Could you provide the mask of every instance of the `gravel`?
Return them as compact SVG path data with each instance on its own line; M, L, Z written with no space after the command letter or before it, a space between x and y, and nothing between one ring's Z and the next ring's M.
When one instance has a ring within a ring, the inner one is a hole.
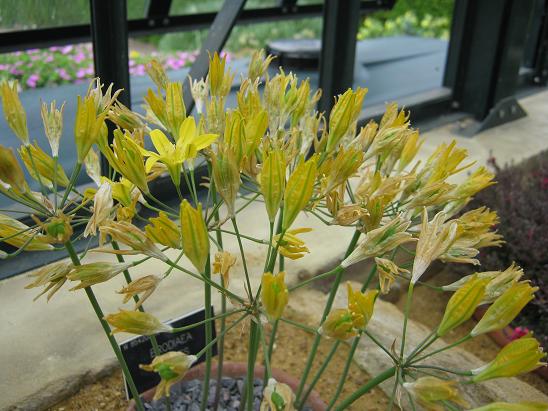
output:
M202 381L198 380L191 380L175 385L171 390L170 398L172 411L199 411L201 402L202 392ZM244 378L221 378L220 399L218 411L239 411L244 387ZM263 386L263 381L255 378L253 391L254 395L254 410L259 410L262 398ZM150 403L145 403L145 410L150 411L167 411L164 398ZM207 410L213 410L213 404L217 388L217 380L211 380L208 398ZM304 411L311 411L311 408L305 406Z

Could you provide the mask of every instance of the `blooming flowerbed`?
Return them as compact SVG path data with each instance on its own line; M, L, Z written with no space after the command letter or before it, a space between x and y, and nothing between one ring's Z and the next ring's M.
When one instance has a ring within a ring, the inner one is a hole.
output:
M62 84L87 82L94 77L93 54L91 43L76 44L45 49L32 49L5 54L0 54L0 80L6 80L10 81L17 80L23 89L33 89L42 87ZM178 52L166 53L154 52L150 54L142 54L136 51L130 51L129 69L131 76L145 76L145 65L152 57L159 61L167 70L176 70L191 65L196 57L197 52Z

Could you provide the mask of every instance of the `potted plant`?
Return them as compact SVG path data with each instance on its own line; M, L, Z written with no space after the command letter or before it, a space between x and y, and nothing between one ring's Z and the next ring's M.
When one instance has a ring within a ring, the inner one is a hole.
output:
M353 345L334 396L324 399L328 410L344 410L367 391L390 379L396 392L404 392L413 408L417 403L434 410L445 404L455 410L464 405L457 386L516 375L539 367L544 354L530 334L511 343L491 362L474 370L431 369L430 358L481 334L505 327L533 297L536 288L523 281L513 281L504 291L495 286L500 272L488 277L476 274L455 288L440 325L418 347L406 345L406 330L415 287L433 260L474 264L480 248L500 244L500 234L490 231L497 214L484 208L458 214L475 194L492 183L493 175L480 166L458 185L447 179L470 168L465 150L444 143L423 163L416 160L422 142L418 132L410 127L408 115L391 103L379 124L373 121L358 130L357 121L367 89L348 90L338 97L327 119L314 109L321 92L312 92L308 80L300 82L290 73L267 74L270 60L262 51L255 53L237 93L237 108L224 107L234 76L217 53L211 57L208 78L191 80L197 118L187 114L182 99L182 83L170 81L159 64L153 61L147 69L156 86L145 95L145 117L133 112L117 101L118 91L104 90L97 79L84 97L78 97L74 139L78 158L69 178L59 163L58 150L62 126L62 109L44 104L42 114L51 152L30 142L25 112L18 98L16 84L2 83L1 90L4 112L8 123L22 143L17 153L30 174L39 184L40 192L31 191L13 149L0 147L0 192L31 211L35 224L30 226L3 214L0 223L1 240L10 246L2 256L7 259L27 250L65 249L70 258L38 270L28 288L43 287L49 299L68 282L74 292L85 292L118 359L139 411L145 408L112 333L122 331L149 337L154 345L157 333L177 331L145 310L147 297L161 288L164 276L181 275L200 280L204 287L206 344L196 356L174 351L160 354L142 368L162 377L153 397L170 399L171 388L185 378L197 357L205 356L200 407L206 410L211 377L223 376L222 355L212 373L212 346L222 349L223 336L239 323L249 329L248 352L241 402L246 410L254 409L254 375L262 375L256 360L260 349L264 354L264 378L261 409L278 410L303 409L332 356L321 359L316 355L321 338L333 339L334 352L342 340ZM278 322L284 318L284 309L294 290L331 275L334 279L302 374L294 387L277 380L271 357ZM340 263L327 272L288 286L292 259L302 258L309 251L300 234L308 230L295 224L300 213L308 213L328 225L344 226L354 234ZM407 281L407 299L400 341L392 347L384 347L367 328L378 294L387 292L397 276ZM390 357L394 365L362 384L360 388L342 399L341 394L352 358L360 339L370 339ZM93 293L93 286L123 274L129 284L121 291L125 302L134 298L136 306L105 315ZM346 268L363 260L374 260L374 266L359 290L347 285L348 304L342 308L333 305ZM242 208L255 201L264 203L267 240L246 235L238 218ZM428 349L434 342L469 319L478 305L487 300L491 305L482 319L465 338L436 350ZM118 262L83 263L73 244L76 238L98 235L101 252L116 254ZM150 181L168 175L181 202L174 209L152 195ZM265 246L266 256L262 273L250 272L243 238ZM165 263L166 272L133 279L134 268L149 258ZM229 276L237 259L243 264L244 293L234 293ZM84 167L98 187L80 192L74 184ZM212 292L222 296L221 312L214 317L210 312ZM236 238L240 252L235 256L222 247L228 236ZM546 409L546 404L522 404L520 409ZM98 150L108 163L108 170L100 170ZM196 167L207 169L207 179L198 180ZM153 212L152 218L139 215L138 205ZM220 321L220 331L213 339L213 321ZM166 249L178 250L178 259L167 257ZM206 181L206 196L198 196L198 187ZM311 366L320 360L322 365L312 378ZM476 410L502 409L499 405L482 406ZM251 278L260 275L260 285L253 288ZM137 261L127 262L123 255L138 255ZM402 250L409 258L395 260L396 254ZM114 124L111 141L106 123ZM225 322L229 315L235 319L228 327ZM236 198L243 197L244 204L236 206ZM190 267L178 262L184 256ZM265 324L273 324L267 336ZM145 144L150 138L153 148Z

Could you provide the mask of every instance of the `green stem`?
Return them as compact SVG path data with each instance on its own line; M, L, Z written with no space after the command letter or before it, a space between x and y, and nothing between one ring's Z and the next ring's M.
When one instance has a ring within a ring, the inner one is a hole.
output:
M74 168L69 181L69 184L65 189L61 202L61 208L63 208L68 197L68 196L72 189L77 179L82 168L82 164L80 163L76 163L75 168Z
M269 341L268 347L264 354L265 358L265 365L266 367L266 362L270 363L271 362L274 345L277 332L279 323L279 322L278 318L273 323ZM268 382L266 374L265 374L263 382L263 386L266 387L267 382Z
M212 324L211 317L212 319L211 306L211 286L206 282L204 284L204 288L205 322L205 335L206 343L209 344L212 340ZM205 371L204 376L202 392L201 411L205 411L207 405L209 393L209 385L211 369L212 351L212 346L206 350ZM210 279L211 274L210 269L210 257L208 257L203 277Z
M336 390L334 395L331 400L327 408L327 411L330 411L334 405L337 401L341 393L347 378L353 359L356 350L360 340L361 334L354 338L353 342L350 349L349 354L346 360L345 365Z
M413 368L420 369L430 369L442 371L462 376L471 376L474 374L470 371L467 371L451 369L437 366L425 365L415 365L417 366L413 366Z
M380 342L376 337L366 330L364 330L364 333L380 348L391 358L394 363L398 363L398 359L385 347Z
M235 327L243 320L248 316L248 315L247 311L246 313L228 327L226 329L223 334L222 332L194 356L198 357L196 358L199 358L208 350L215 344L217 343L219 339L224 337L229 331Z
M243 402L247 411L253 411L253 403L254 371L256 358L257 354L259 334L258 326L255 321L251 320L250 322L250 326L249 343L248 352L247 371L245 384L244 388L245 396Z
M320 368L316 373L316 374L309 385L300 402L300 406L296 407L299 408L304 407L305 403L313 389L321 377L337 350L341 342L338 340L332 344L332 348L323 362Z
M404 314L404 319L402 335L402 340L400 350L400 362L404 361L403 360L406 340L406 334L408 321L410 310L412 299L414 284L410 282L408 289Z
M249 298L252 299L252 289L249 276L244 250L237 224L236 219L232 216L231 220L236 234L242 260L246 282L247 290Z
M341 411L345 410L354 402L363 395L370 391L373 388L377 386L394 375L396 371L396 367L392 367L386 370L369 381L356 390L342 401L334 411Z
M315 358L321 338L321 336L318 332L315 337L310 351L307 360L303 373L300 380L296 395L296 402L299 403L299 400L302 393ZM340 266L336 268L335 279L330 291L320 322L320 327L325 320L331 309L337 291L341 281L344 268ZM360 236L361 232L356 230L352 238L345 254L344 258L348 257L355 247Z
M434 351L427 354L419 358L409 362L409 365L411 365L421 361L434 355L452 348L463 343L473 337L469 334L464 337L453 343Z
M171 331L172 333L177 332L187 331L188 330L215 320L225 318L238 313L246 311L245 309L238 309L238 310L222 313L204 320L186 326L173 328Z
M144 411L144 407L138 391L133 380L119 346L112 334L110 327L104 318L104 315L91 288L86 286L85 291L87 296L97 316L114 352L121 367L136 405L137 410ZM80 260L70 241L65 243L66 249L74 265L77 266L81 265Z

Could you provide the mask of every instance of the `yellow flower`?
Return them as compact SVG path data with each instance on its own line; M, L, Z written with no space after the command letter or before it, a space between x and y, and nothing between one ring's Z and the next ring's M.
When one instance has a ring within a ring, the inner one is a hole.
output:
M12 149L0 145L0 183L8 184L9 186L20 193L30 191L25 179L24 173L15 156Z
M196 209L191 206L185 199L180 206L180 219L182 238L182 245L184 253L198 271L203 274L209 253L209 240L208 233L202 213L202 206L200 203Z
M116 293L121 294L125 294L123 301L124 305L132 298L139 295L139 300L135 305L133 309L137 310L156 289L162 279L154 275L147 275L132 281Z
M354 322L352 312L348 309L341 308L339 309L335 309L331 311L318 331L323 335L340 340L346 340L357 335L357 333L354 327Z
M165 101L160 90L158 90L158 94L154 93L150 88L144 98L146 104L145 109L148 117L150 121L164 128L170 134L172 138L175 138L182 124L187 117L183 97L182 84L179 82L167 82L165 85Z
M113 152L103 142L100 147L102 152L108 160L110 165L127 180L128 180L140 189L143 193L149 193L146 171L143 157L141 152L142 148L135 142L129 132L123 133L119 129L114 130L114 137ZM115 199L115 189L113 186L113 195Z
M286 182L285 178L286 172L286 167L283 150L271 150L266 156L262 165L262 169L259 177L260 189L264 199L267 212L269 217L269 221L273 222L280 206L283 196Z
M399 274L409 273L409 271L400 267L393 262L387 259L383 258L375 257L375 261L377 266L377 271L379 279L379 285L381 294L387 294L390 290L390 289L396 278Z
M484 297L481 304L491 303L495 300L514 284L520 280L524 273L522 269L513 262L512 265L503 271L492 271L476 273L477 277L483 279L488 279L489 281L486 287ZM468 275L451 284L442 287L444 291L455 291L471 278L473 275Z
M201 134L197 128L194 117L189 117L182 122L177 138L177 142L182 148L182 150L185 155L185 160L195 158L198 152L210 146L218 138L218 134L205 133Z
M193 355L188 355L179 351L171 351L154 358L151 364L145 365L140 365L140 368L147 371L159 373L161 380L156 389L153 400L157 400L165 396L169 397L171 386L182 380L188 370L197 359L197 357Z
M109 183L105 182L100 185L94 197L93 213L88 222L84 231L84 237L87 237L91 234L96 236L97 229L102 223L108 219L112 211L113 205L112 190Z
M31 176L37 181L41 181L50 187L52 186L55 180L58 186L66 187L69 183L69 181L60 163L57 162L40 148L36 142L32 145L28 145L19 149L19 154ZM35 169L38 174L36 176Z
M538 289L538 287L533 287L526 281L515 283L509 288L499 297L495 301L487 310L483 317L476 325L470 334L475 336L492 331L501 329L510 323L516 317L526 304L534 298L534 294Z
M41 115L46 136L50 145L53 158L58 156L60 138L62 134L63 124L63 112L65 104L64 102L58 110L56 107L56 102L54 99L50 105L49 112L47 103L42 102L41 107Z
M235 202L240 186L240 174L238 165L232 149L225 145L220 145L217 154L213 154L211 158L212 164L212 174L215 185L215 188L224 201L227 208L229 217L235 217Z
M327 153L333 151L339 144L339 143L345 136L353 133L355 128L355 123L361 110L364 98L368 90L365 88L359 88L356 90L349 89L343 94L338 96L330 114L329 123L329 132L326 149Z
M112 330L112 334L120 332L125 332L140 335L145 335L150 336L162 332L170 332L172 327L162 323L154 316L146 312L121 310L117 313L108 315L104 318L111 326L116 327Z
M133 133L135 130L144 129L146 126L143 120L139 114L130 110L130 109L121 103L117 101L111 108L108 113L107 118L120 128L128 130Z
M348 226L353 224L360 219L368 214L367 210L358 204L352 204L341 207L337 212L336 216L333 221L333 224Z
M47 240L45 236L38 234L36 229L32 229L28 226L4 214L0 214L0 240L15 247L19 248L24 247L25 250L32 251L41 251L52 250L54 247L46 242Z
M132 263L93 262L92 263L75 266L67 277L72 281L80 281L80 283L74 287L70 289L72 291L84 288L110 280L125 270L132 267Z
M266 56L264 49L260 49L253 52L249 65L248 70L248 80L254 81L263 77L267 71L269 66L271 62L275 57L271 55Z
M225 71L226 57L220 58L218 53L215 52L209 61L209 73L208 75L210 92L212 97L226 97L230 91L234 75L228 70Z
M84 164L86 173L93 181L97 186L101 186L101 166L100 159L96 151L92 147L84 159Z
M146 235L143 231L130 223L123 221L113 221L109 220L102 224L99 228L101 235L101 244L108 234L114 240L129 247L130 249L117 250L104 248L92 250L96 252L104 252L125 255L129 255L144 254L167 263L168 259L162 252Z
M107 112L103 112L97 115L97 108L93 96L86 96L83 100L79 95L78 97L74 132L77 155L77 162L82 164L91 147L99 138Z
M63 285L67 281L67 276L74 266L69 261L62 261L60 262L48 265L30 274L29 277L35 278L33 282L25 286L25 289L27 289L44 286L43 291L32 300L35 301L48 291L47 300L48 302L52 297Z
M279 248L280 254L290 259L295 260L304 257L305 253L309 253L309 249L304 245L306 244L295 235L299 234L304 233L312 231L312 229L303 227L303 228L292 229L285 232L283 236L280 234L274 236L273 241Z
M548 403L532 402L506 403L502 402L496 402L477 408L473 409L469 411L548 411Z
M458 185L455 190L455 194L458 198L463 199L468 198L473 196L480 191L489 186L495 184L494 180L494 174L489 172L484 166L481 166L468 177L462 184Z
M284 199L284 209L282 225L282 231L286 231L291 225L297 217L299 213L306 207L309 201L312 196L317 172L317 158L314 156L305 162L302 158L298 165L290 177L285 188Z
M444 336L451 330L457 327L469 319L470 319L476 308L481 302L484 297L486 286L490 279L473 276L456 291L450 299L448 303L442 320L437 331L437 336Z
M149 218L150 223L145 228L146 235L153 241L171 248L181 249L181 231L177 224L170 219L165 212L160 211L157 217Z
M385 254L400 245L414 240L410 233L406 232L411 222L404 220L401 216L397 216L385 225L366 233L355 249L346 259L342 261L341 266L345 268L356 263L375 256Z
M475 375L471 378L473 382L479 382L497 378L511 377L526 373L546 364L539 361L546 356L537 340L529 335L527 335L513 341L501 349L494 360L483 366L471 371Z
M165 89L168 82L168 78L162 65L157 60L153 59L146 65L146 71L151 79L160 90Z
M408 134L401 152L399 157L398 170L400 172L404 170L411 162L415 157L418 151L421 147L424 142L424 140L420 138L418 131L414 131Z
M230 269L235 265L236 261L236 257L230 253L226 251L218 252L214 255L213 269L213 273L222 275L223 280L223 284L224 288L228 288L230 279L229 276Z
M411 383L404 383L403 387L415 397L419 404L429 411L442 411L446 408L439 402L444 401L450 401L465 407L469 406L461 397L458 388L456 387L457 383L456 381L444 380L434 377L426 376L428 377L422 377Z
M282 316L283 312L288 301L288 290L285 281L285 272L280 272L276 275L267 272L263 274L261 281L261 302L266 313L271 320L278 319Z
M350 282L347 282L348 300L348 309L351 313L354 327L358 329L365 329L373 314L375 300L378 294L378 290L367 290L363 292L353 290Z
M10 85L6 80L0 83L0 94L2 101L5 119L9 126L18 138L26 145L30 144L25 110L22 105L18 93L18 85L17 80Z
M329 192L341 184L345 184L348 179L354 175L362 164L364 159L364 154L362 151L352 148L345 149L341 148L335 157L329 158L323 162L320 170L323 180L323 192L325 193Z
M457 231L457 223L453 221L448 222L444 222L446 217L444 213L441 212L435 215L429 223L426 208L423 208L422 222L413 265L411 284L415 284L430 265L435 260L448 250L453 243L455 239Z
M260 407L260 411L294 411L295 409L293 404L295 400L295 396L291 388L286 384L281 383L272 378L270 378L263 392L263 399Z

